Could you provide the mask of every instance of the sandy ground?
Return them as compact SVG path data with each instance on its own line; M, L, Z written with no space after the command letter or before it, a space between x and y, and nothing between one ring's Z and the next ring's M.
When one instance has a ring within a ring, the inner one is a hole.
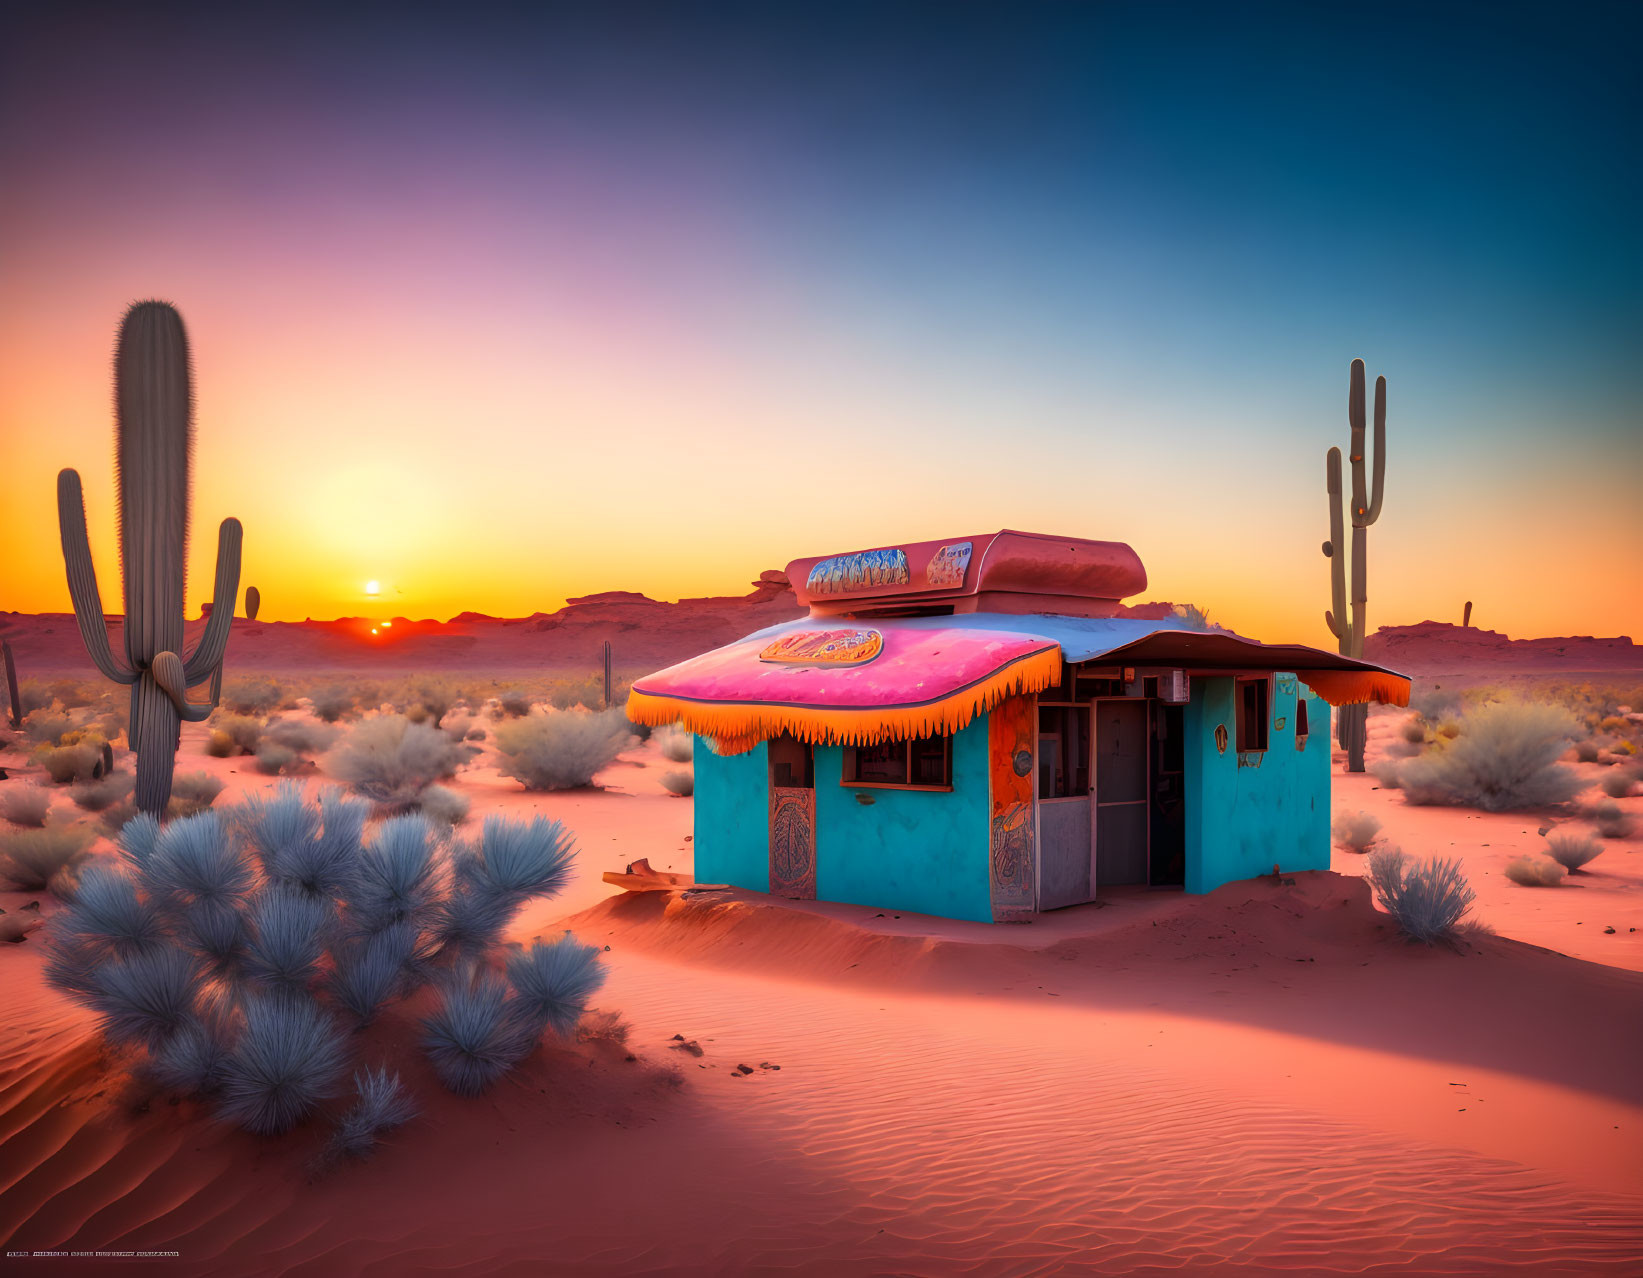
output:
M1492 931L1454 951L1406 945L1371 903L1356 855L1336 851L1334 871L1230 885L1205 898L1132 892L1020 927L989 927L843 906L778 904L748 893L623 896L598 876L642 855L660 868L690 869L691 804L661 789L666 763L645 746L605 771L602 791L531 795L481 762L456 783L481 814L546 812L576 829L582 852L571 888L519 918L520 939L569 927L609 949L610 982L596 1001L630 1021L632 1061L610 1043L548 1048L480 1100L457 1100L402 1059L425 1113L372 1159L311 1183L305 1169L322 1135L315 1124L269 1142L220 1127L184 1105L135 1109L101 1056L86 1015L43 987L37 943L0 949L7 1031L0 1039L0 1234L11 1248L168 1249L180 1256L133 1267L165 1274L1062 1274L1639 1274L1643 1264L1643 937L1638 839L1613 843L1587 874L1556 890L1520 889L1499 874L1505 859L1538 843L1539 819L1407 807L1367 777L1337 778L1336 806L1372 809L1406 851L1461 856ZM221 773L237 792L272 784L241 760L196 759L202 729L187 728L182 766ZM99 1262L63 1259L57 1272L107 1272ZM1395 716L1375 717L1376 743L1397 729ZM673 1047L675 1033L701 1044L700 1059Z

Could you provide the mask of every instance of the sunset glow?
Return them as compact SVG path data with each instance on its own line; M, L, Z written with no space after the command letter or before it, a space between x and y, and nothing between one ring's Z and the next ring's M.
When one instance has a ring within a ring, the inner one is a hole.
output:
M1517 634L1643 632L1643 592L1617 588L1643 556L1635 489L1643 448L1630 381L1640 328L1634 175L1604 161L1621 117L1560 88L1571 66L1553 42L1522 75L1514 51L1453 39L1523 91L1476 107L1443 35L1387 47L1336 41L1345 63L1324 70L1263 45L1260 91L1249 93L1249 37L1228 10L1186 43L1164 11L1095 9L1075 30L951 26L938 50L917 30L881 33L905 54L845 80L826 72L853 42L820 18L791 42L814 52L817 81L795 91L726 31L691 38L632 78L643 46L499 22L461 51L407 13L393 37L340 20L319 43L224 32L232 57L133 12L91 28L33 30L11 54L5 101L0 427L6 465L4 609L67 610L53 496L59 468L80 469L107 608L119 610L107 365L116 323L133 297L174 300L192 336L199 403L189 610L208 593L216 522L232 513L245 523L245 578L263 586L269 621L355 614L364 590L408 616L525 615L589 592L631 588L658 597L744 593L756 573L802 556L1013 526L1131 542L1149 569L1147 597L1199 603L1215 619L1271 637L1326 643L1324 451L1344 444L1347 365L1357 355L1390 384L1388 494L1369 552L1372 624L1460 618ZM1441 94L1450 112L1432 119L1422 94Z

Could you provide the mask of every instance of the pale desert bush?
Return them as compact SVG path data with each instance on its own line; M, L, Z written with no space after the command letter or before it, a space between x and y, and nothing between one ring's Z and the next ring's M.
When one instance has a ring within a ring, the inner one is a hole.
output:
M503 714L513 717L521 717L530 713L532 706L532 701L529 694L519 689L510 689L501 693L497 699L499 709Z
M1549 856L1568 872L1576 872L1603 852L1603 845L1589 835L1575 834L1553 834L1547 838Z
M570 789L590 785L595 775L614 760L631 741L633 733L622 709L616 707L608 711L560 710L499 722L494 738L501 755L501 771L534 790Z
M211 720L211 730L205 749L207 754L217 757L231 757L237 755L255 753L261 741L265 725L260 719L238 714L217 714Z
M266 775L275 775L288 774L300 768L305 761L294 751L273 742L267 742L260 746L254 758L258 771Z
M666 772L661 778L661 783L666 790L677 796L688 797L693 794L694 784L693 772L686 770L679 770Z
M100 778L106 770L106 758L100 743L96 744L89 740L81 740L68 745L42 747L34 753L35 758L54 783L63 784Z
M1475 897L1466 880L1458 861L1440 858L1410 863L1400 849L1388 847L1369 853L1366 876L1378 900L1406 935L1427 945L1455 939Z
M35 829L26 829L0 834L0 879L23 891L55 890L64 883L65 872L70 872L86 857L93 833L83 825L56 825Z
M130 773L116 772L104 776L99 779L81 782L70 787L70 796L75 805L87 812L101 812L124 799L134 789L134 778Z
M1392 790L1401 790L1401 760L1390 758L1382 758L1368 768L1370 774L1375 777L1381 788Z
M339 730L325 723L297 718L275 720L267 724L263 731L263 740L272 742L304 757L311 758L330 748L337 741Z
M13 782L0 791L0 817L14 825L35 828L46 826L49 817L53 796L46 787Z
M665 760L677 763L690 763L693 757L694 735L672 725L658 730L653 734L660 743L660 750Z
M391 810L414 808L429 785L449 778L478 752L473 748L454 742L443 732L425 723L412 723L403 715L389 715L361 721L326 758L325 771L350 785L358 793Z
M334 684L316 691L310 699L315 716L327 723L334 723L353 712L356 706L356 694L344 685Z
M1585 738L1574 743L1573 750L1576 761L1584 763L1600 763L1603 750L1603 743L1596 738Z
M1343 811L1336 814L1332 829L1333 837L1336 844L1350 851L1361 854L1366 853L1371 845L1378 840L1382 828L1381 823L1374 815L1361 811Z
M21 726L25 737L33 744L56 744L62 735L72 730L77 725L66 715L48 708L38 708L26 715Z
M1579 792L1580 783L1574 771L1557 761L1579 729L1567 712L1555 706L1519 701L1501 701L1476 706L1466 714L1457 737L1400 766L1398 777L1407 802L1414 804L1462 806L1497 812L1565 803Z
M1626 839L1632 834L1634 826L1631 818L1616 802L1605 800L1596 805L1591 812L1591 816L1600 836L1607 839Z
M1405 720L1399 730L1402 739L1408 743L1418 745L1424 744L1427 738L1427 726L1421 717L1417 715Z
M208 773L201 771L175 774L172 783L171 803L168 808L168 816L172 818L191 815L209 808L224 789L224 782Z
M1547 856L1526 854L1509 860L1504 868L1504 875L1511 881L1522 886L1541 887L1552 887L1560 885L1566 874L1565 868Z
M210 811L165 825L141 815L120 832L121 861L84 870L68 905L49 922L48 982L97 1014L107 1040L164 1090L203 1100L223 1119L262 1134L288 1130L336 1093L361 1041L347 1031L373 1021L385 1007L414 999L431 981L448 987L469 972L486 971L501 986L493 1023L466 1014L447 989L427 1022L426 1052L445 1083L470 1095L525 1058L550 1033L567 1038L603 977L596 950L569 938L504 957L502 932L527 900L557 893L569 877L571 837L557 822L488 820L475 843L452 843L418 815L387 820L367 839L368 804L328 794L316 803L287 783L225 815ZM343 1143L372 1139L407 1116L396 1086L381 1078L359 1087L361 1103L343 1117Z
M1638 776L1631 768L1618 768L1605 774L1599 783L1599 787L1605 795L1614 799L1629 797L1640 782Z
M427 786L422 792L419 803L419 810L435 823L446 826L457 826L468 817L470 803L466 796L444 786L435 784Z
M283 702L285 695L281 685L268 676L252 675L224 681L220 704L239 715L256 716L265 715L278 708Z

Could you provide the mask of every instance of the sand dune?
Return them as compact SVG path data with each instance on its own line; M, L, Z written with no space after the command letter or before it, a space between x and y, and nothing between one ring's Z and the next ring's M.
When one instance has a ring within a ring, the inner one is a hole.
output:
M1372 802L1407 850L1460 854L1480 889L1479 915L1496 929L1450 952L1405 944L1354 877L1362 859L1337 851L1337 871L1230 885L1203 899L1132 891L1024 926L990 927L840 905L782 903L739 892L617 897L598 875L642 855L659 867L689 870L691 804L662 790L667 763L646 746L603 772L603 790L532 795L484 761L456 781L478 815L548 813L575 828L582 854L569 890L518 919L519 939L569 928L609 949L610 982L597 1001L631 1021L632 1063L610 1042L547 1049L480 1100L455 1099L422 1074L415 1054L398 1060L426 1112L370 1160L309 1180L323 1123L269 1142L220 1126L188 1104L148 1103L121 1082L83 1014L43 987L39 943L0 948L8 1027L0 1042L0 1234L11 1248L175 1249L180 1256L135 1267L170 1274L890 1274L1635 1274L1643 1240L1643 976L1626 928L1640 898L1629 849L1615 844L1589 887L1532 895L1490 875L1506 843L1537 827L1521 818L1404 808L1367 778L1338 779L1342 803ZM185 767L208 767L239 792L275 784L240 760L196 758L202 727L184 730ZM1569 938L1575 901L1621 920L1616 934ZM1375 742L1397 728L1377 716Z

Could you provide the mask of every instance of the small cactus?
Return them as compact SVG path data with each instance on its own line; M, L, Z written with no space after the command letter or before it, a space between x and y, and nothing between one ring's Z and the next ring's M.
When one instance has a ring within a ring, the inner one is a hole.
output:
M255 622L260 608L260 592L256 586L247 587L244 598L246 619Z
M1469 628L1470 624L1470 618L1473 606L1472 601L1466 601L1464 606L1463 617L1463 628Z
M612 672L613 650L611 641L605 640L602 648L603 668L603 707L609 709L612 704Z
M220 524L213 608L196 649L183 659L183 604L190 501L193 397L187 337L180 315L168 304L151 300L133 305L122 320L115 358L116 408L116 465L124 603L124 663L112 653L89 544L80 476L70 467L58 476L59 521L68 583L80 632L94 663L105 677L132 688L128 737L137 756L135 802L140 811L161 815L169 801L181 722L205 720L215 705L190 703L186 690L220 674L238 589L242 533L238 519L228 518Z

